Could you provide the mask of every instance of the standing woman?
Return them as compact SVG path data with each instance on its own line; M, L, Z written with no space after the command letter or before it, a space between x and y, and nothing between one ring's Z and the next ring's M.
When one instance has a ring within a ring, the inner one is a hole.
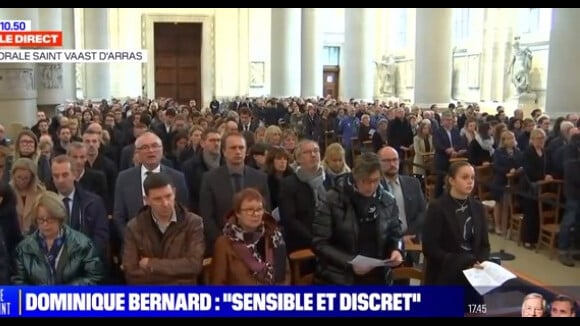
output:
M474 187L475 173L473 166L467 162L462 161L451 164L447 178L448 190L428 206L424 229L430 231L423 234L423 250L426 262L425 281L426 285L465 286L465 304L483 303L483 299L468 282L463 274L463 270L475 267L479 268L480 263L489 259L490 249L487 224L482 204L471 196Z
M507 130L503 132L499 146L493 157L493 165L494 174L491 189L493 197L497 204L494 207L494 213L495 233L501 236L502 230L502 221L508 218L509 200L511 194L504 192L508 183L508 179L507 174L514 173L522 168L522 154L517 147L515 136L513 132Z
M520 190L525 193L522 199L521 206L523 211L524 217L521 228L522 228L521 238L525 248L530 249L534 248L538 241L540 226L537 198L537 183L542 180L549 181L554 179L547 171L550 165L549 158L545 152L546 135L543 129L539 128L535 128L530 133L530 145L522 152L522 160L523 172L520 179L521 185Z

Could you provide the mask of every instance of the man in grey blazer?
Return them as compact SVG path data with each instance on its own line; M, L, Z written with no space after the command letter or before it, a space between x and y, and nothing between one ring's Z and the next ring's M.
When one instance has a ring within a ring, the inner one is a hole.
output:
M130 168L120 172L116 181L113 218L117 234L116 237L122 241L126 224L131 219L144 207L144 199L143 182L150 173L155 173L164 172L171 176L176 186L177 201L181 204L189 208L189 196L183 173L161 164L161 160L163 152L163 147L161 139L155 134L151 132L146 132L136 139L135 144L135 148L141 165Z
M378 151L378 155L381 161L384 177L381 183L385 189L395 197L399 211L399 216L402 224L403 238L406 241L420 241L421 234L423 230L423 224L426 212L426 202L419 180L415 177L398 174L400 165L398 153L393 147L386 146ZM418 264L418 257L415 255L407 258Z
M246 141L242 134L236 132L225 134L222 139L222 148L225 165L207 172L203 175L200 189L199 210L204 222L204 227L206 243L206 257L211 257L214 243L217 237L222 234L222 229L225 223L226 214L233 209L233 198L236 193L245 188L254 188L260 191L264 198L266 210L269 210L270 196L266 174L250 167L245 166L244 162L246 155Z

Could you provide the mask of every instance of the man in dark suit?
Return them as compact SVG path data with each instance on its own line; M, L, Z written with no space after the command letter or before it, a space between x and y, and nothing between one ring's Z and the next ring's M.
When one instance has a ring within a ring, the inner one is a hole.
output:
M189 208L189 196L183 173L161 164L161 159L163 151L163 145L161 139L155 134L151 132L146 132L137 139L135 143L138 159L141 165L122 171L119 175L115 187L115 198L114 202L113 219L119 236L121 241L124 236L125 227L128 221L137 215L138 211L144 206L143 195L143 182L148 174L155 173L164 172L170 175L173 179L176 186L177 195L177 199L179 203Z
M435 150L434 158L435 172L437 175L437 181L435 187L435 198L439 197L443 193L445 176L450 166L450 159L464 156L467 152L467 145L464 137L460 136L460 132L454 125L454 119L451 112L443 112L441 120L441 127L436 130L433 134L433 142Z
M247 132L245 131L255 132L256 130L259 126L259 121L257 120L252 119L252 115L250 109L246 107L242 107L239 111L239 119L240 121L238 125L238 130L241 132Z
M414 177L399 174L399 170L400 162L398 152L391 146L380 149L378 155L381 162L384 177L381 182L383 186L395 199L397 203L403 234L403 239L405 243L412 241L420 241L421 234L423 230L423 224L426 211L426 201L423 194L419 180ZM419 255L408 255L407 260L414 263L418 263Z
M76 180L82 188L95 194L101 197L107 209L107 213L111 215L113 210L112 199L108 197L109 192L108 189L113 187L113 185L108 186L105 174L102 171L86 168L87 154L87 148L85 144L80 142L73 142L68 147L67 155L68 155L73 165L73 170L75 173Z
M266 210L269 210L270 196L266 174L262 172L249 167L245 166L244 161L246 154L246 144L245 139L241 133L228 133L222 137L223 150L223 154L225 161L225 165L210 171L203 175L201 185L199 206L200 214L204 220L204 227L206 242L206 257L212 256L213 250L213 246L216 239L220 234L225 222L226 214L233 209L233 195L245 188L255 188L260 191L264 198Z
M61 195L68 213L68 220L67 224L74 229L87 235L94 243L101 257L105 259L105 254L107 250L109 237L109 226L106 209L102 199L97 195L83 189L75 181L76 177L74 172L72 160L67 155L60 155L52 159L51 165L52 179L54 183L57 193Z
M214 129L206 129L202 134L201 139L202 149L200 153L194 156L183 163L183 169L190 196L190 202L193 213L199 214L200 190L202 178L206 172L217 168L225 164L221 152L221 137L218 131Z
M177 114L176 110L172 108L168 108L165 112L165 118L164 123L160 124L156 129L156 133L162 141L165 154L172 150L172 137L174 129L173 124Z

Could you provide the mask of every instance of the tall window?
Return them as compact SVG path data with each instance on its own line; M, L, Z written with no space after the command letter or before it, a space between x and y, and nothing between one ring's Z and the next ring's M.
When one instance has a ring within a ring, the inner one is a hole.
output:
M551 20L552 8L519 8L518 26L518 30L520 35L527 35L525 34L534 35L545 34L549 35L551 27Z
M472 30L472 26L473 22L471 20L472 13L470 8L454 8L453 15L453 44L458 45L464 43L469 40Z
M392 15L391 19L392 23L392 34L391 36L394 41L393 46L398 49L407 47L408 39L407 26L408 28L408 12L407 8L395 8Z
M323 49L323 64L325 65L336 66L340 65L340 47L334 46L325 46Z

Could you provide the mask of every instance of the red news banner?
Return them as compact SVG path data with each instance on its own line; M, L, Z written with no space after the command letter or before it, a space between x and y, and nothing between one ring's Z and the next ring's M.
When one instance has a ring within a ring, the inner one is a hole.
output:
M15 32L9 31L11 32L0 32L0 47L60 47L63 43L63 35L62 31L21 31Z

